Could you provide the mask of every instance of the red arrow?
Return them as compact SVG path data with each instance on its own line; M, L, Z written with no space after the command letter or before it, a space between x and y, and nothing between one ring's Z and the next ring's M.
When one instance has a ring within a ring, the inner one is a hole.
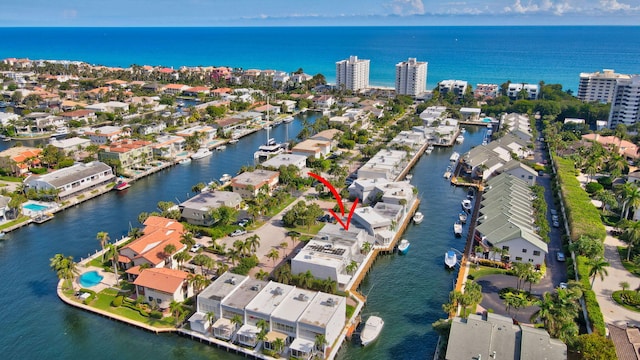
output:
M327 186L336 199L340 209L342 217L344 217L344 206L341 197L336 189L329 181L322 177L309 171L308 175L316 179L322 183ZM351 220L358 203L357 197L353 204L347 217L346 225L342 220L340 216L333 211L333 209L329 209L329 211L345 230L348 230Z

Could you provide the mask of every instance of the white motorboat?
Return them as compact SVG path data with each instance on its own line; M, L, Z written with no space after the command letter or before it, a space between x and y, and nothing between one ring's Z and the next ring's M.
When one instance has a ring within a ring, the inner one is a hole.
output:
M462 224L459 220L455 222L453 227L455 236L458 237L462 236L463 226Z
M225 145L221 145L217 147L216 150L219 151L223 151L227 148L226 147Z
M191 159L198 160L196 159L201 159L212 155L212 153L209 149L205 147L201 147L201 148L197 150L197 152L191 155Z
M413 221L415 224L419 224L423 221L424 217L424 216L421 212L417 211L414 215L413 217Z
M228 143L231 144L235 144L239 142L239 140L234 138L234 139L229 140Z
M403 255L404 255L407 253L410 246L410 242L408 240L404 239L403 239L399 242L398 247L398 252Z
M231 175L225 173L225 174L222 175L219 180L221 184L222 183L223 184L229 181L231 181L232 178Z
M285 123L289 123L293 121L294 119L294 117L292 116L288 116L284 118L283 121Z
M369 316L361 333L360 337L362 346L365 346L376 340L380 333L384 325L384 321L380 317L376 316Z
M471 200L467 199L463 199L461 203L462 209L467 212L470 212L472 207L472 203Z
M457 256L455 252L456 251L450 250L445 253L444 263L449 269L454 268L457 263Z
M459 131L464 134L465 132L466 134L466 129L464 128L463 128Z
M449 160L454 163L458 161L460 157L460 154L457 152L453 152L453 153L450 158Z
M190 159L192 158L187 157L182 159L177 162L181 165L183 165L190 164L192 160Z
M463 135L459 135L456 139L456 143L462 144L464 141L464 137Z
M288 143L277 143L275 139L269 137L270 135L271 126L266 126L265 128L267 131L267 142L263 145L259 146L258 150L254 154L254 162L259 163L265 161L271 157L285 152L288 148ZM267 124L269 121L269 111L267 110L266 118ZM267 106L269 103L268 98L267 100Z
M467 220L468 214L465 212L460 212L458 216L459 220L462 224L465 224Z

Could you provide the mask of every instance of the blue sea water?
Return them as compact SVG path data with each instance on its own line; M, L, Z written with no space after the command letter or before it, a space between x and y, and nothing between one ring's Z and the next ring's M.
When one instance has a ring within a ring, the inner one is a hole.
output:
M372 85L394 86L395 64L410 57L428 62L428 88L433 88L440 81L446 79L466 80L474 86L478 83L533 82L559 83L576 92L580 72L591 72L605 69L613 69L620 73L639 73L640 27L569 26L527 27L498 26L494 27L461 26L457 27L314 27L230 28L0 28L0 36L5 40L0 48L0 57L28 57L32 59L64 59L84 61L95 64L126 67L132 64L144 65L183 66L209 65L294 71L301 67L309 74L321 73L332 83L335 78L335 62L353 55L370 60L370 81Z

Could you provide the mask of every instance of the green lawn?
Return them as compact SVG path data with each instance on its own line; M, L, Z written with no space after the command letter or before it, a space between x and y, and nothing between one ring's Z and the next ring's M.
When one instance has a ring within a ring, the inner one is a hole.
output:
M477 266L471 265L469 271L468 278L476 280L484 276L498 274L508 274L508 271L505 269L486 266L479 265Z
M636 276L640 276L640 267L636 265L633 261L628 261L626 260L627 254L627 247L623 246L618 246L617 249L622 263L625 269ZM631 259L633 258L633 252L632 250Z
M0 180L4 181L13 182L21 183L23 180L22 178L9 176L0 176Z
M302 234L303 235L307 234L308 235L314 235L318 233L326 224L327 223L319 222L315 222L317 223L313 225L309 228L306 227L308 226L298 226L291 228L285 228L289 231L296 231Z
M0 230L2 230L10 227L24 222L29 220L31 218L27 216L21 216L19 218L6 223L0 226Z

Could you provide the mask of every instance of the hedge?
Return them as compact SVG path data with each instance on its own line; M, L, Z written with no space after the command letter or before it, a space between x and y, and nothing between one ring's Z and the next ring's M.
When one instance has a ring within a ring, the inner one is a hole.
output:
M583 293L585 301L587 313L593 330L604 336L606 333L606 328L602 313L596 298L595 292L591 288L591 284L589 276L589 270L590 270L586 264L587 258L583 256L577 256L577 265L580 282L585 289Z
M582 236L586 236L604 241L606 235L606 231L597 209L591 202L591 200L585 190L581 187L579 182L576 177L574 163L572 160L558 157L553 155L557 170L557 177L563 197L564 205L569 226L571 239L575 241Z

